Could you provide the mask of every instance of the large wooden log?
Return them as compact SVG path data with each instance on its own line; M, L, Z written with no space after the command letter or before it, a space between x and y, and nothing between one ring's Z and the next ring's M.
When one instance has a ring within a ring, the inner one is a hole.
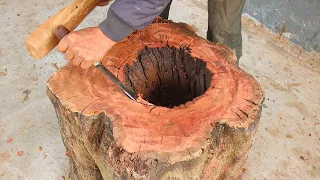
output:
M212 43L196 35L189 25L182 23L165 23L160 21L151 25L145 29L134 33L123 42L117 44L102 62L107 67L124 82L139 94L139 103L130 100L106 77L98 69L92 68L86 71L80 68L69 65L61 69L49 79L47 86L47 92L56 110L61 130L62 137L70 159L71 170L70 175L72 179L148 179L152 180L163 179L169 180L210 179L235 179L241 177L246 159L259 123L263 93L260 85L253 77L245 72L236 65L236 57L233 51L223 45Z

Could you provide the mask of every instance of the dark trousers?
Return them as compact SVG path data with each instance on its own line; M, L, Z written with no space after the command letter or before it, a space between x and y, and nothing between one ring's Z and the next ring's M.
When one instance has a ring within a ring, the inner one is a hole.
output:
M241 19L242 11L246 0L208 0L208 23L207 40L227 45L230 48L235 50L239 62L239 60L242 54L242 47L241 24ZM172 0L167 6L160 16L165 19L168 19L170 8Z

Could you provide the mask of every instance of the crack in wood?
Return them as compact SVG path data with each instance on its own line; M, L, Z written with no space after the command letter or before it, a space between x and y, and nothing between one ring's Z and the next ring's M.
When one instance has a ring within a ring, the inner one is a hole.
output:
M257 106L262 107L260 105L256 103L251 100L249 100L244 98L245 100Z
M236 112L232 111L234 113L239 117L241 121L244 121L242 117Z
M240 111L248 118L248 113L247 113L244 111L238 108L236 108Z
M149 113L152 113L150 112L158 106L156 106L152 107L149 111Z

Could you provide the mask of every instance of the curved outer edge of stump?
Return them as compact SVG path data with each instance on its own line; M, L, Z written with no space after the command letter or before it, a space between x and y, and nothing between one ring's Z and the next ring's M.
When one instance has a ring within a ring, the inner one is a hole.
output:
M111 51L102 62L107 67L124 82L125 76L123 69L125 64L131 64L136 60L137 52L145 47L161 47L165 46L184 47L190 47L192 57L197 57L207 62L207 67L213 74L211 85L204 94L185 104L171 109L163 107L153 107L136 103L126 98L118 88L97 69L92 68L87 71L68 65L61 69L48 80L47 91L51 101L58 103L60 108L64 107L66 112L75 113L80 117L74 117L78 121L92 119L103 116L113 139L105 142L105 146L91 151L110 153L104 158L112 165L111 154L120 150L142 159L146 162L150 160L150 168L156 159L156 164L167 162L174 167L178 162L189 161L205 162L202 158L210 155L212 159L210 163L201 165L206 169L217 168L219 163L217 152L229 151L224 147L239 145L239 154L244 156L238 160L244 163L259 122L261 110L261 105L264 99L262 88L256 80L237 66L235 53L225 46L209 42L195 34L191 27L183 23L176 23L170 24L156 23L149 26L144 30L137 31L123 42L119 43L114 47L118 51ZM204 173L203 178L215 178L213 173ZM213 101L219 97L225 97L219 99L219 105ZM220 167L222 172L227 171L228 167ZM153 121L154 116L164 121ZM86 131L90 134L89 124ZM147 138L152 136L152 140ZM161 173L161 168L157 173ZM88 89L85 87L93 87Z

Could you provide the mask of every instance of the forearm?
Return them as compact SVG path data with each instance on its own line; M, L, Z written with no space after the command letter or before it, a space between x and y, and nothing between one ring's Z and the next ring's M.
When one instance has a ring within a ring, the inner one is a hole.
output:
M115 0L108 10L108 15L106 20L102 22L99 26L102 31L111 39L117 42L121 41L131 33L136 30L145 28L147 26L152 23L155 18L164 10L166 6L171 0Z

